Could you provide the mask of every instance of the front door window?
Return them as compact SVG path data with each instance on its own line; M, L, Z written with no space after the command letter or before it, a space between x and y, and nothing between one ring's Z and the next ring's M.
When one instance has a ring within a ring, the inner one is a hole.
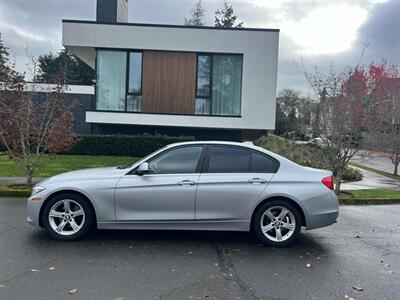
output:
M202 146L194 146L192 147L184 147L175 149L168 151L153 159L149 163L149 169L152 174L174 174L195 173L199 160L202 150Z

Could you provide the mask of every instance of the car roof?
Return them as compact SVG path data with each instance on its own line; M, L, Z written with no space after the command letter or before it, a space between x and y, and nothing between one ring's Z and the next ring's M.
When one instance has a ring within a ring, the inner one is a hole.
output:
M239 143L241 142L222 141L189 141L187 142L183 142L175 143L168 145L168 147L172 147L184 145L196 145L200 144L202 145L206 144L221 145L229 145L245 147L251 148L255 148L256 146L251 142L247 142Z

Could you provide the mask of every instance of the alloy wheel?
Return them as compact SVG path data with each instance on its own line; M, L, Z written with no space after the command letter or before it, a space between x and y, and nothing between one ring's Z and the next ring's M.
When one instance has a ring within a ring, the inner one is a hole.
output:
M71 199L64 199L55 203L50 209L48 216L48 220L51 228L58 234L65 236L69 236L74 234L81 230L85 223L85 211L81 205L77 202Z
M296 222L295 218L293 214L290 210L285 207L281 206L272 206L265 211L261 218L261 230L265 237L269 240L275 242L283 242L287 240L294 234L296 227Z

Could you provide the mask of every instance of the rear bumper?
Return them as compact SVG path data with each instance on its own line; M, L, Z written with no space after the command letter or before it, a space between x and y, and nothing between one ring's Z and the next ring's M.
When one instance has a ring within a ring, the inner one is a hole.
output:
M319 228L331 225L335 223L337 219L338 215L338 211L333 211L335 212L332 212L320 214L310 216L306 228L307 230Z
M337 198L334 192L329 192L317 197L309 199L304 203L306 207L306 228L307 230L319 228L331 225L335 223L338 217L339 211L339 203Z

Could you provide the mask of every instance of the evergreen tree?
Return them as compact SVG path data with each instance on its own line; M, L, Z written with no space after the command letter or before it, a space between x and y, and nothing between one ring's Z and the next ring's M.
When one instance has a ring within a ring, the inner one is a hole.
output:
M5 46L4 46L1 34L0 32L0 76L2 77L6 72L8 68L7 63L8 65L9 57L8 48Z
M195 5L190 11L190 19L186 19L185 17L184 25L191 26L204 26L205 24L204 18L205 16L205 10L201 0L199 0Z
M221 9L216 11L215 14L215 27L219 27L219 28L223 27L228 28L242 28L243 26L243 22L241 22L237 24L235 24L238 18L234 13L232 6L225 1L224 3L224 7Z
M35 79L36 82L45 83L56 83L58 77L60 73L64 75L65 80L65 84L88 85L93 85L95 78L95 71L92 69L69 51L64 49L57 54L50 53L45 55L39 56L38 60L39 64L39 73Z

